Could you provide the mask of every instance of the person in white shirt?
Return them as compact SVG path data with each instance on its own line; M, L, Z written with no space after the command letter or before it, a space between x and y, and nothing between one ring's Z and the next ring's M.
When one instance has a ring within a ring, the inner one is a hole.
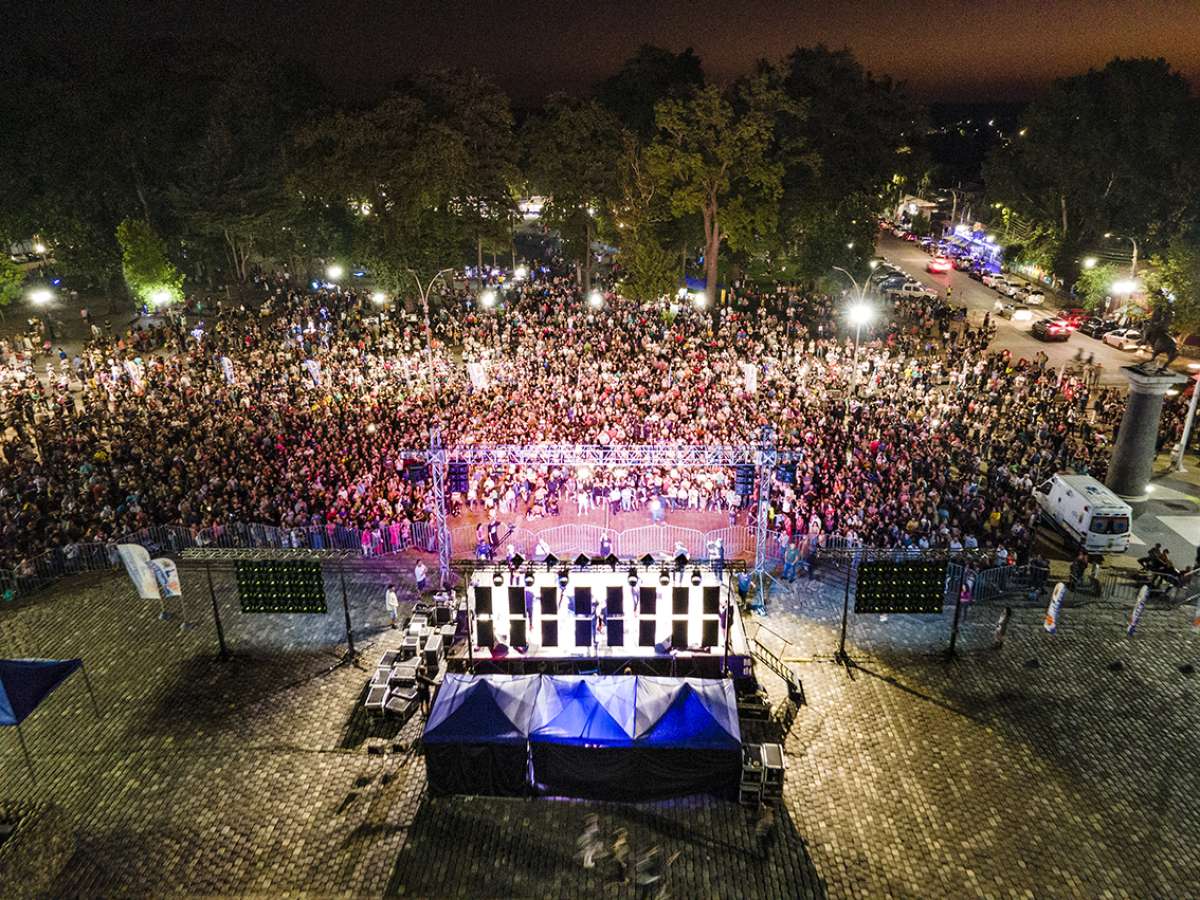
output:
M398 613L399 601L397 593L393 584L389 584L385 596L385 604L390 620L391 627L394 629L398 627Z
M427 569L423 562L419 560L414 567L414 578L417 591L419 594L424 592L427 586L426 575L427 577Z

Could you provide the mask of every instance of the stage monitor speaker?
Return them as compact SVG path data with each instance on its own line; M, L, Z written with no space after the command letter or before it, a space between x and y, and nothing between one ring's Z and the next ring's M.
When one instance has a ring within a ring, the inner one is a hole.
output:
M551 586L541 587L540 595L541 607L541 612L543 616L550 615L555 615L557 611L558 591L556 587Z
M515 648L523 648L527 647L526 627L526 620L522 617L512 617L509 626L510 645Z
M702 591L703 603L703 609L702 611L704 615L717 615L720 611L720 586L705 586Z
M619 586L608 586L606 589L606 611L609 616L619 616L623 615L624 609L623 599L624 595L624 588Z
M541 622L541 642L543 647L556 647L558 644L558 621L555 619L543 619Z
M653 647L655 644L656 622L652 619L648 620L644 618L639 621L639 635L638 644L642 647Z
M508 610L510 615L514 615L519 614L524 615L525 609L525 588L517 586L510 586L508 589Z
M704 619L702 622L702 632L701 645L707 648L712 648L717 646L719 642L719 621L716 619Z
M576 616L585 616L590 617L592 614L592 593L590 587L576 587L574 595L574 610Z
M448 624L451 620L451 615L452 611L451 606L447 603L436 605L435 612L435 622L439 625L443 625Z
M624 618L609 618L606 623L607 646L611 647L624 647Z
M492 599L492 588L487 586L477 586L474 588L475 598L474 612L478 615L491 615L493 610Z
M495 642L494 630L493 623L489 620L484 621L477 621L477 646L486 647L492 647Z
M672 622L671 640L673 649L685 649L688 645L688 619L675 619Z
M682 615L687 615L689 612L689 605L690 589L687 587L681 587L677 586L672 589L672 614L677 616Z
M578 619L575 623L575 647L591 647L592 643L593 623L590 617L587 619Z
M644 587L639 588L639 614L643 616L652 616L656 614L657 608L657 587Z

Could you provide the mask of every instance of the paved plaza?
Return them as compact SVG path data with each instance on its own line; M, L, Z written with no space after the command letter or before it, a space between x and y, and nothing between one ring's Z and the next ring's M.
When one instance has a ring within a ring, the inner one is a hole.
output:
M407 577L398 565L386 572L359 566L348 577L352 617L364 667L336 666L345 645L339 595L326 616L298 622L237 613L227 592L218 589L233 659L220 663L198 571L183 571L190 616L201 624L185 632L134 596L124 575L83 578L0 610L0 655L84 658L103 713L99 720L77 675L59 688L23 726L38 778L32 785L12 729L0 734L0 817L24 815L16 832L0 846L0 874L39 871L43 880L0 880L0 896L83 896L256 895L456 897L633 897L610 859L587 871L573 858L586 813L597 812L605 835L626 827L635 850L652 843L677 856L668 874L671 897L1183 897L1200 895L1200 864L1194 849L1200 802L1193 758L1197 732L1197 645L1187 608L1149 610L1135 639L1124 637L1124 610L1111 607L1068 608L1055 637L1041 631L1039 609L1017 609L1002 651L974 650L947 664L897 622L856 623L849 645L857 665L850 671L830 660L838 638L819 589L803 584L775 596L765 624L789 644L807 696L784 739L788 757L785 806L771 835L756 839L753 818L735 804L710 798L636 805L427 797L415 718L404 725L365 717L360 705L372 657L394 641L380 599L386 579Z

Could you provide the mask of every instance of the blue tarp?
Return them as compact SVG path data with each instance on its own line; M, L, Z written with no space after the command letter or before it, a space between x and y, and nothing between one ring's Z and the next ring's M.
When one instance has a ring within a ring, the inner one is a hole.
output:
M82 665L81 659L54 660L50 659L0 659L0 726L17 726L26 719L46 696Z
M539 676L474 676L458 674L447 674L431 710L423 737L424 743L490 743L525 744L529 731L529 723L539 685Z

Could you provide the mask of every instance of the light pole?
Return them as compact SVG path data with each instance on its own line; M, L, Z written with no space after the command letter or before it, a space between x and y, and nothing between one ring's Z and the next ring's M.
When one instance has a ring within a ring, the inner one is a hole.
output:
M1120 235L1110 232L1106 232L1103 236L1107 239L1127 240L1131 243L1132 249L1130 272L1130 278L1136 277L1138 258L1138 245L1136 239L1130 236L1124 235Z
M856 295L853 303L847 309L847 320L855 329L855 334L852 364L853 368L850 389L851 396L855 395L858 378L858 354L862 327L869 324L873 320L875 311L866 299L866 284L861 286L850 272L841 267L835 266L833 268L843 273L849 279L855 290ZM847 403L847 417L849 414L849 403Z
M430 386L435 402L437 398L437 389L433 363L432 346L432 338L428 299L435 282L445 274L452 271L452 268L444 268L431 277L423 288L417 273L413 268L408 270L415 282L421 297L423 312L427 363Z

